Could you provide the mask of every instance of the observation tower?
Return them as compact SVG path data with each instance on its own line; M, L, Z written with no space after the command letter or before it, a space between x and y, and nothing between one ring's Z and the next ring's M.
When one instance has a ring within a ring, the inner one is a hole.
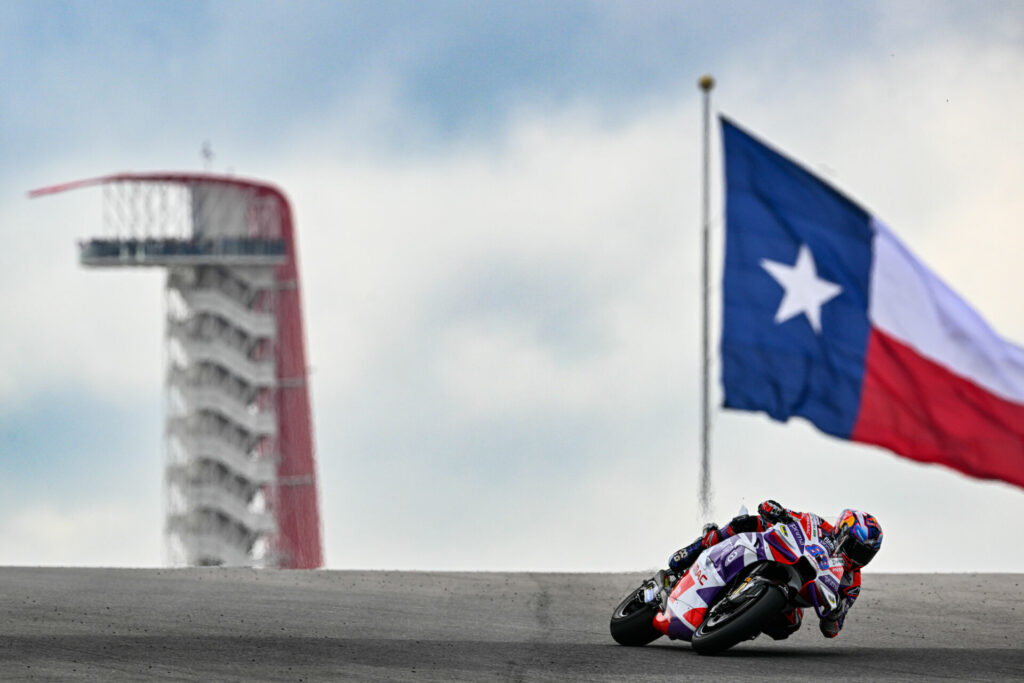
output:
M310 406L293 217L288 201L280 190L266 183L213 174L133 173L113 175L44 188L29 193L34 197L95 185L102 186L104 236L80 241L80 262L87 267L158 267L166 269L165 400L165 539L171 564L315 568L323 565Z

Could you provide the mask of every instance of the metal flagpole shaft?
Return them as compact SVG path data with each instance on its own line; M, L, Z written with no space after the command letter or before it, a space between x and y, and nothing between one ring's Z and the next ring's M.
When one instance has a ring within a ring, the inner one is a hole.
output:
M703 520L707 521L710 517L710 464L709 459L710 433L709 362L710 358L709 341L709 203L710 93L714 86L714 79L709 75L704 75L699 80L698 84L703 94L703 174L702 219L703 256L702 271L703 280L702 359L702 420L701 443L702 448L701 469L700 510Z

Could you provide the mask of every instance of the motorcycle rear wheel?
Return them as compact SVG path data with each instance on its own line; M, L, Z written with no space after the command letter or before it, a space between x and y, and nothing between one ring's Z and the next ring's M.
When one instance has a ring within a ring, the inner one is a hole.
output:
M655 640L663 634L653 627L653 620L659 609L657 605L643 602L644 586L641 586L624 599L614 610L610 623L610 631L614 640L623 646L643 646Z
M762 626L784 609L787 603L786 596L779 587L769 584L764 584L759 594L734 606L728 605L733 610L722 613L721 608L715 610L717 603L708 611L708 617L697 629L691 641L692 648L700 654L709 655L721 652L745 640L751 639L761 632ZM716 619L710 619L711 613L717 611Z

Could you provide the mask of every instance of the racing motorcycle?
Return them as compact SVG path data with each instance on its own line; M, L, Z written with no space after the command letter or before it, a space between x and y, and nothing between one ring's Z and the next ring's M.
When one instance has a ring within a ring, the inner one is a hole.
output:
M789 517L760 532L740 533L704 550L689 569L679 576L663 569L629 594L614 610L610 624L611 635L618 643L628 646L643 646L666 634L673 639L688 640L695 651L702 654L715 654L765 632L777 639L786 636L774 635L773 624L778 624L784 612L794 607L813 608L820 619L839 607L838 593L844 569L842 559L832 556L832 539L821 537L816 527Z

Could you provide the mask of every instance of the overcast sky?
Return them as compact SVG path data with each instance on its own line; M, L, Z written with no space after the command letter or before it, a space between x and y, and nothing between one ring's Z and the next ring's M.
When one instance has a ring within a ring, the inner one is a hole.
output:
M700 120L699 75L715 74L714 106L837 185L878 216L1009 339L1024 342L1024 308L1019 300L1024 208L1024 6L1011 2L764 3L760 2L7 2L0 9L0 426L0 564L161 565L163 272L85 270L78 265L75 240L101 232L101 192L95 189L28 201L27 189L116 171L201 170L203 141L213 145L213 170L263 179L281 186L292 200L298 227L326 558L329 568L619 570L655 567L699 531ZM1024 516L1023 491L826 437L801 420L779 425L758 414L715 411L713 437L714 518L721 521L767 497L830 516L849 505L874 512L886 531L884 548L871 568L884 571L1020 570L1024 546L1003 543ZM716 276L720 271L721 195L716 137L713 201Z

